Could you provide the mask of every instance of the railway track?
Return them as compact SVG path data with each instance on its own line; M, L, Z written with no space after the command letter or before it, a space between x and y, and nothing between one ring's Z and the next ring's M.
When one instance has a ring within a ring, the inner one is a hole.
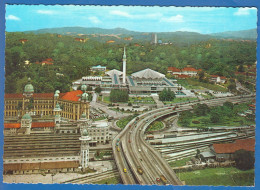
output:
M118 170L109 170L101 173L97 173L89 175L86 176L73 179L62 182L60 183L65 184L70 184L68 183L77 184L89 184L93 183L106 179L114 177L119 177L119 175L117 171Z
M139 116L139 119L136 125L136 129L132 131L131 135L137 137L137 139L135 139L135 143L139 143L143 146L142 150L146 151L146 156L140 154L137 150L140 144L135 146L129 145L134 143L127 143L127 139L129 139L126 134L130 132L130 128L135 126L135 119L129 122L123 130L117 137L123 142L122 151L124 151L126 156L123 160L128 162L130 168L131 174L131 178L126 175L122 175L122 172L125 166L120 163L118 154L114 156L116 161L117 166L119 170L123 183L128 184L127 180L134 177L137 181L138 184L156 184L154 179L158 177L158 173L153 171L160 171L166 178L169 183L175 185L181 185L181 183L166 161L162 158L158 151L155 151L150 145L143 142L144 133L147 127L154 121L162 117L170 116L175 113L193 109L192 108L192 105L199 103L205 103L209 106L215 106L220 105L227 101L231 101L233 103L238 103L247 102L255 97L253 96L246 96L242 97L232 97L218 98L216 99L199 101L182 104L178 104L179 108L173 111L172 109L176 104L167 108L162 108L150 111L143 114ZM148 175L143 175L141 176L137 174L136 169L140 163L136 160L141 157L145 162L149 163L149 166L142 164L147 171ZM113 141L113 151L115 154L115 141ZM138 130L143 131L138 134Z

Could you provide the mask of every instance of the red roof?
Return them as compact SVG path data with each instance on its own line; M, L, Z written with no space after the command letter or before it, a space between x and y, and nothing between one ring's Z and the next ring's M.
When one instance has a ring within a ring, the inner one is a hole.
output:
M220 79L226 79L226 77L217 75L211 75L212 78L215 78L220 77Z
M197 72L198 70L192 67L185 67L187 68L183 68L182 71L193 71Z
M34 128L49 127L53 127L55 126L54 122L32 122L32 126L30 127ZM4 123L4 128L19 128L21 127L21 123Z
M177 72L181 72L181 70L175 67L168 67L168 71Z
M63 100L74 101L78 101L80 98L79 94L80 96L83 92L80 90L75 90L77 91L73 91L65 93L65 95L60 98Z
M33 96L35 98L45 98L52 99L54 97L54 93L34 93Z
M49 127L54 127L55 126L54 122L33 122L31 127L34 128Z
M48 58L43 61L53 62L53 59L52 58Z
M220 154L223 153L233 153L238 150L242 149L248 151L255 151L255 139L244 139L242 140L237 140L233 143L219 144L213 144L213 145L215 152Z
M53 63L48 61L42 61L41 64L44 64L42 63L49 65L53 65Z
M19 123L4 123L4 128L20 128L21 126L21 124Z
M190 78L192 76L182 74L180 75L175 75L179 78Z
M23 98L23 94L5 94L4 97L6 99L10 98L11 99L19 98Z

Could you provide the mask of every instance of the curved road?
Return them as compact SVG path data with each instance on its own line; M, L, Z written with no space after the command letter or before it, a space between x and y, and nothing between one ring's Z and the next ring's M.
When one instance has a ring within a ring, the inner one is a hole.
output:
M182 185L182 183L168 164L162 157L159 152L152 148L144 139L144 134L147 127L154 121L162 117L166 116L170 116L186 110L191 110L193 105L199 103L205 103L209 106L217 106L222 104L227 101L235 103L239 103L246 102L256 97L248 94L247 96L238 96L219 98L209 100L197 101L189 103L178 104L179 107L173 110L176 104L173 106L157 109L147 112L139 116L139 120L134 119L127 124L123 131L113 140L112 144L114 156L120 175L124 184L135 184L150 185L154 184L161 185L165 184L178 185ZM162 175L166 178L167 182L165 183L157 179ZM137 170L138 167L141 167L143 171L143 174L139 174ZM118 139L120 139L119 146L119 152L116 145ZM123 171L126 169L126 172Z

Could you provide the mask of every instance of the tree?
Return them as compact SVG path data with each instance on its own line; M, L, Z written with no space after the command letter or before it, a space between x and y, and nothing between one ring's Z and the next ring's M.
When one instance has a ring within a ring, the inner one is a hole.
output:
M165 87L163 90L163 92L162 90L159 94L159 100L162 101L172 101L175 97L175 93L174 92L169 89L171 88L166 89Z
M241 149L237 151L234 154L234 159L236 163L236 167L241 170L248 170L254 168L255 159L254 152L250 151L246 151L246 150Z
M212 109L210 112L210 119L212 123L219 123L217 122L221 121L222 117L221 114L220 109L214 108L216 109Z
M244 72L245 70L243 65L239 65L238 70L238 72Z
M197 104L197 105L193 107L194 113L198 116L203 116L207 115L210 110L210 109L207 104Z
M129 98L129 96L128 91L124 90L116 89L112 89L110 93L110 101L113 102L128 102Z
M228 90L232 92L236 90L236 84L234 83L232 83L228 85Z
M99 86L95 88L95 92L97 93L101 93L101 87Z
M93 90L91 86L87 86L87 90L86 88L87 91L92 91Z
M203 80L205 76L205 72L203 71L199 71L198 73L199 81L202 82L203 82Z

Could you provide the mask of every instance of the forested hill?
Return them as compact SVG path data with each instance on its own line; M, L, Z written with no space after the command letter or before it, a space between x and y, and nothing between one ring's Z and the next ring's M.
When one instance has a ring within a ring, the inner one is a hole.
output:
M101 42L94 37L89 36L85 42L78 41L76 36L67 35L45 34L22 33L14 32L10 33L6 32L6 66L5 70L6 76L6 81L5 91L8 93L21 93L27 81L27 76L31 78L36 92L54 92L57 88L62 92L69 90L72 81L80 78L89 74L89 67L96 65L103 65L110 69L117 69L122 70L122 62L123 48L126 44L127 62L127 73L129 74L146 68L150 68L163 73L167 73L167 67L171 66L181 68L190 65L196 68L201 68L212 74L216 74L229 77L233 75L236 70L236 66L245 64L250 65L254 64L256 60L256 42L245 40L226 40L210 39L191 43L187 40L187 45L178 42L184 39L179 37L179 41L172 41L173 44L152 45L149 41L147 42L140 40L135 43L129 40L127 45L126 40L122 39L117 41L117 38L110 36L101 36L100 39L104 41L114 39L115 43L105 43ZM53 60L51 64L42 66L40 63L48 58ZM56 73L64 74L64 76L57 76Z
M49 28L30 31L25 31L25 33L30 33L39 34L48 33L66 35L75 35L82 34L80 35L100 34L104 35L107 34L107 35L111 34L118 35L121 37L131 36L135 39L150 40L151 38L151 32L144 32L132 31L122 28L106 29L94 27L62 27L60 28ZM241 39L245 39L256 40L257 36L257 32L255 28L250 30L232 31L223 32L219 33L214 33L206 35L207 34L203 34L192 32L185 32L181 31L173 32L157 32L158 40L167 41L175 40L179 38L179 37L186 38L188 39L186 40L198 41L207 40L211 38L218 39L222 38Z
M257 38L257 29L250 29L250 30L234 31L230 31L218 33L214 33L210 34L210 35L222 38L232 38L249 39L256 40Z

